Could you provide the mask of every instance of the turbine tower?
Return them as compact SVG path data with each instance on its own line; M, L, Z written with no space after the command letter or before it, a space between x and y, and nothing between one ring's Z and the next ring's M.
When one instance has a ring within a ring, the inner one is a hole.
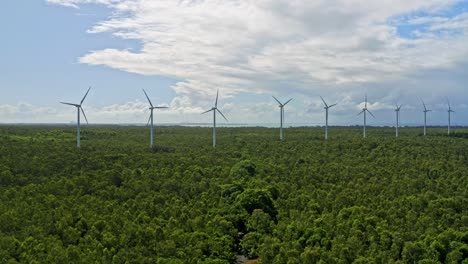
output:
M400 112L402 105L398 106L398 104L396 104L396 110L395 108L396 116L396 137L399 137L399 126L400 116Z
M448 111L448 135L450 135L451 131L451 113L452 113L456 112L452 110L451 107L449 100L447 99L448 108L447 113Z
M428 109L427 108L423 100L422 102L424 108L423 113L424 111L424 128L423 133L424 131L424 136L428 135L427 134L427 113L433 111Z
M325 138L327 141L328 137L328 110L334 106L338 104L336 103L329 106L321 96L320 97L322 100L324 104L324 107L326 114L325 122L326 120L325 127Z
M368 109L367 106L367 94L365 97L365 106L362 110L358 115L363 114L364 119L363 134L363 138L366 138L366 134L367 120L367 115L365 114L369 113L372 117L376 118L375 117Z
M154 107L145 90L143 89L142 89L150 105L149 110L150 108L150 116L148 120L147 125L150 124L150 147L152 148L154 145L154 123L153 125L154 118L153 113L154 109L164 109L169 107L162 107L158 106Z
M86 93L82 99L79 104L76 104L64 102L60 102L60 103L73 106L76 107L77 111L77 147L79 148L81 147L80 140L80 112L82 112L85 119L88 125L88 121L85 113L82 107L82 105L91 88L90 86Z
M283 141L283 131L284 113L284 106L288 104L293 98L290 99L283 104L279 101L276 97L272 96L278 103L280 108L280 140Z
M215 106L211 108L211 109L204 112L201 114L209 113L207 112L213 111L213 147L216 147L216 112L219 112L223 118L227 121L228 121L226 117L223 114L217 107L219 90L218 89L215 102Z

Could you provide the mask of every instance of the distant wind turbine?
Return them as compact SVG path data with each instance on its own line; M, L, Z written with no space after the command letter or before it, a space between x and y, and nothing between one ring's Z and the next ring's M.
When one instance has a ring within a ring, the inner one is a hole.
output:
M448 108L447 112L448 110L448 135L450 135L451 131L451 113L452 113L456 112L452 110L451 107L449 100L447 99Z
M158 106L154 107L145 90L143 88L143 91L150 105L149 110L150 108L150 115L148 120L147 125L150 124L150 147L152 148L154 145L154 125L153 123L154 119L153 110L156 109L164 109L169 107L164 107Z
M326 111L325 110L326 114L325 122L326 120L325 127L325 138L327 141L328 137L328 110L334 106L338 104L336 103L329 106L321 96L320 97L322 100L324 104L324 108Z
M365 97L365 106L362 110L358 115L363 114L364 120L363 133L363 137L366 138L366 133L367 121L367 117L366 113L368 113L373 117L375 118L375 116L368 110L367 105L367 94Z
M276 97L272 96L278 103L280 108L280 140L283 141L283 131L284 113L284 106L288 104L293 98L290 99L283 104L279 101Z
M433 111L428 109L427 108L423 100L421 100L424 108L423 112L424 114L424 128L423 133L424 131L424 136L428 135L427 134L427 113Z
M88 125L88 121L85 113L82 107L82 105L91 88L90 86L89 88L79 104L76 104L64 102L60 102L60 103L68 105L75 106L77 110L77 147L79 148L81 147L80 140L80 112L82 112Z
M399 137L399 126L400 116L400 112L402 105L400 105L396 104L396 110L395 108L396 116L396 137Z
M227 121L228 121L226 117L223 114L217 107L218 101L218 97L219 91L218 89L215 102L215 106L211 108L211 109L204 112L201 114L209 113L207 112L213 111L213 147L216 147L216 112L217 112Z

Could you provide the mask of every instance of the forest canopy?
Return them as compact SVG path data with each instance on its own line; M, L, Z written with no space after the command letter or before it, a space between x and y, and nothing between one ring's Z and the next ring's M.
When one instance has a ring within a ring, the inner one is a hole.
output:
M83 127L81 149L76 148L76 132L74 127L0 126L0 263L235 263L240 256L266 263L468 263L468 130L458 129L450 138L440 129L432 128L424 138L418 128L403 128L397 140L391 128L370 128L365 140L358 128L330 128L330 140L324 141L322 128L285 128L285 142L278 141L278 130L270 128L219 128L216 150L211 145L211 128L162 127L155 130L155 148L149 148L149 130L143 127Z

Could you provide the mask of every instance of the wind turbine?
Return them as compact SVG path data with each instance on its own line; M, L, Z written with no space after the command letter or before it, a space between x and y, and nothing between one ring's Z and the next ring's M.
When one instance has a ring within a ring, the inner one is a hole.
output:
M280 140L283 141L283 131L284 113L284 106L288 104L293 98L290 99L283 104L279 101L276 97L272 96L278 103L280 108Z
M217 107L219 90L218 89L215 102L215 106L211 108L211 109L204 112L201 114L209 113L207 112L213 111L213 147L216 147L216 112L219 112L223 118L227 121L228 121L226 117L223 114Z
M368 110L367 105L367 94L365 97L365 106L362 110L358 115L363 114L364 118L363 135L364 138L366 138L366 133L367 121L367 117L366 113L368 113L373 117L375 118L375 116Z
M162 107L158 106L154 107L145 90L143 89L142 89L150 105L149 110L150 108L150 116L148 120L147 125L149 124L151 125L150 130L150 147L152 148L154 145L154 127L153 120L154 122L153 111L155 109L164 109L169 107Z
M88 121L85 113L82 107L82 105L91 88L90 86L86 93L82 99L79 104L76 104L64 102L60 102L60 103L68 105L75 106L77 110L77 147L80 148L80 110L83 114L88 125Z
M396 116L396 137L399 137L399 126L400 116L400 112L402 105L400 105L396 104L396 110L395 108Z
M334 106L337 105L336 103L329 106L321 96L320 97L322 100L324 104L324 108L326 113L326 117L325 132L325 138L327 141L328 137L328 110Z
M428 135L427 134L427 113L433 111L428 109L427 108L423 100L422 99L422 103L424 108L423 113L424 111L424 136Z
M448 108L447 112L448 110L448 135L450 135L451 131L451 113L452 113L456 112L452 110L451 107L449 100L447 99Z

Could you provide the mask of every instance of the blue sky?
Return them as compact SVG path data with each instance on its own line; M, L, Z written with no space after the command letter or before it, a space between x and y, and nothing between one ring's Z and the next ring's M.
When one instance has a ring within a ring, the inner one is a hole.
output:
M91 123L143 123L147 120L146 103L141 88L149 92L154 104L170 105L170 110L158 113L158 121L166 123L179 122L210 122L210 117L198 114L212 106L216 90L220 88L220 106L232 123L271 123L277 121L279 113L271 94L285 100L294 97L286 112L289 122L319 124L324 121L319 94L338 105L330 117L332 123L343 125L359 124L361 120L356 114L362 106L365 93L369 95L370 107L376 115L375 125L392 125L394 118L393 107L395 102L403 103L403 123L414 125L421 122L421 98L436 111L430 117L432 124L444 124L446 120L445 104L448 97L456 111L454 123L468 125L467 89L468 51L468 1L417 0L397 1L374 1L356 0L352 6L342 0L308 2L279 0L222 2L213 0L180 2L164 0L152 1L108 0L5 0L0 11L3 39L0 45L0 88L0 123L66 123L74 121L74 110L58 104L59 101L78 102L89 85L93 87L84 105Z
M168 101L174 96L174 92L169 88L175 81L171 79L158 76L143 76L110 69L106 67L92 67L78 63L78 58L90 50L96 50L104 48L137 49L142 45L137 41L123 40L107 34L89 34L85 32L97 22L110 16L111 10L99 5L85 5L79 10L48 4L43 1L7 0L0 11L0 20L5 38L2 44L0 69L3 74L0 75L0 81L5 90L0 99L0 103L5 104L23 101L45 105L55 104L59 100L79 100L89 85L93 86L94 99L90 95L88 103L105 105L117 102L121 103L141 97L141 89L151 90L157 88L164 93L157 93L161 101ZM100 95L98 100L95 95Z

